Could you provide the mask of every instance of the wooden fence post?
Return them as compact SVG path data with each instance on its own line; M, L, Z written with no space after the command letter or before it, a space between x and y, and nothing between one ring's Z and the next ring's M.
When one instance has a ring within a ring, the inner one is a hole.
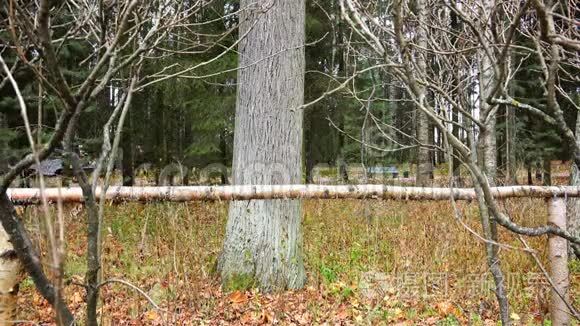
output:
M550 269L550 275L555 287L551 289L550 313L551 315L552 325L570 325L570 313L565 303L556 291L558 291L569 303L569 275L568 264L567 241L561 237L550 235L548 244L549 248L549 253L548 253ZM566 202L564 198L550 198L548 202L548 223L555 225L564 230L566 229Z

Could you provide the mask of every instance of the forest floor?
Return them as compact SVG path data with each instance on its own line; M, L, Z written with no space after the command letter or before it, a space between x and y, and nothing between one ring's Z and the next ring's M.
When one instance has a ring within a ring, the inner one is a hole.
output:
M160 310L154 308L142 295L123 284L113 283L103 287L100 313L103 325L240 325L267 324L300 325L324 324L333 325L419 324L428 325L496 325L498 312L485 262L484 247L456 218L449 202L428 202L333 200L310 200L304 202L304 255L308 280L305 289L272 295L244 289L222 289L213 271L223 238L227 213L227 203L150 204L146 205L132 203L107 207L104 230L103 277L121 279L139 287L160 306ZM524 251L501 249L502 266L507 279L513 319L516 324L541 324L547 302L547 284L533 258ZM65 207L62 214L66 232L65 296L79 321L84 319L84 290L74 283L81 283L86 270L85 210L79 205ZM36 324L51 324L54 315L47 303L37 294L29 278L22 283L19 301L22 318ZM544 200L519 199L502 202L515 221L525 225L537 225L545 222L547 211ZM44 215L37 208L27 208L24 215L32 234L46 256L47 240L40 237ZM480 230L476 204L463 202L458 205L461 220L475 231ZM572 294L576 307L580 306L580 265L577 261L570 264L572 272ZM527 240L544 262L546 255L546 237ZM501 242L520 247L522 242L502 229Z

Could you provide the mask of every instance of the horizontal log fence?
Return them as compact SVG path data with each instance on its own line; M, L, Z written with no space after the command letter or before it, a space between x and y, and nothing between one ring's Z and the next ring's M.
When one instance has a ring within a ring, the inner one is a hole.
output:
M185 202L190 201L234 200L285 199L375 199L420 200L473 200L477 198L473 188L440 188L412 187L381 185L233 185L226 186L174 186L152 187L129 187L115 186L109 187L106 193L107 200L118 202L136 201L140 202L159 201ZM506 186L492 188L492 193L495 198L516 198L529 197L533 198L580 197L580 187L564 186ZM43 196L50 202L57 201L79 203L84 201L82 190L77 187L72 188L47 188L43 190ZM37 188L10 188L7 192L10 199L16 204L39 204L41 196L41 190ZM97 187L96 197L100 198L102 190Z

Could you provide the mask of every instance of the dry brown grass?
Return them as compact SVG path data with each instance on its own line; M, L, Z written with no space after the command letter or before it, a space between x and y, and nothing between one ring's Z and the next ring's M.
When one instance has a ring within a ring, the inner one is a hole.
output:
M307 290L271 296L247 291L240 302L221 290L212 271L221 246L227 211L227 203L155 204L128 204L108 207L106 215L104 255L104 278L116 277L124 279L145 290L170 313L155 313L141 296L120 285L108 286L103 292L104 304L102 308L104 324L212 324L269 323L277 320L284 324L321 324L325 322L353 324L390 324L398 322L450 325L468 323L479 324L495 322L497 313L486 272L483 244L457 223L449 202L361 201L313 200L304 204L304 250L308 281ZM539 323L541 308L541 288L537 279L539 270L529 255L519 250L502 250L503 269L509 279L511 304L521 324ZM85 269L85 213L76 207L68 207L65 212L67 244L66 278L70 280L82 280ZM537 225L546 221L546 206L543 200L516 200L503 203L515 220L526 225ZM23 318L41 322L51 322L51 312L34 291L28 280L22 288ZM359 286L360 276L369 271L385 273L392 283L381 292L379 297L367 298ZM83 318L83 290L77 286L68 285L65 290L70 303L79 318ZM475 230L480 230L475 203L460 203L459 207L465 222ZM26 218L41 248L46 248L38 226L39 212L29 207ZM546 239L529 239L530 244L545 259ZM576 264L573 280L573 297L579 305L578 264ZM514 246L521 246L516 237L501 231L501 241Z

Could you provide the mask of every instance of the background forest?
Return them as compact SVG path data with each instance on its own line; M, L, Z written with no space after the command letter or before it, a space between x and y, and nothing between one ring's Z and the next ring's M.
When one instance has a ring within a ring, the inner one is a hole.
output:
M398 165L402 172L409 169L408 164L417 164L417 148L415 140L417 125L416 112L402 85L388 75L375 70L357 75L347 90L325 94L354 73L374 64L353 51L365 51L357 36L340 18L340 9L337 2L332 0L309 1L306 7L306 47L305 103L324 97L304 111L304 181L312 181L312 168L320 163L335 167L345 163L372 166ZM177 165L198 171L211 165L210 170L220 171L221 166L231 167L235 108L237 54L230 52L205 65L193 75L154 84L136 93L124 127L118 166L122 168L125 185L132 185L135 171L145 169L157 174L151 178L159 179L159 173L169 166L165 173L175 174ZM515 169L545 170L544 162L569 159L568 143L562 142L556 130L543 128L543 122L526 111L504 106L497 111L497 165L501 176L511 177L505 184L528 183L525 173L515 180ZM4 84L0 91L0 171L4 171L24 155L28 146L17 102L9 84ZM94 161L101 149L103 125L115 105L118 92L113 81L90 109L82 113L76 146L86 161ZM42 117L42 126L33 118L31 123L36 137L47 140L60 110L58 102L47 95L42 106L38 105L38 90L27 67L18 66L14 73L24 93L31 117ZM142 69L145 74L163 70L168 75L173 71L211 59L233 44L238 36L235 30L220 39L219 46L202 41L200 46L184 53L147 61ZM214 1L196 18L200 21L215 21L179 37L222 35L237 25L236 16L222 20L218 18L238 9L238 1ZM529 57L514 58L521 66L511 84L514 99L522 98L542 106L542 97L537 98L541 72L536 61ZM87 74L79 64L91 50L89 45L79 40L68 42L59 53L59 59L66 64L66 78L82 80ZM578 103L579 94L577 81L562 82L563 94L559 95L567 124L574 130L578 111L564 96ZM429 129L428 143L438 147L429 151L431 162L436 166L444 162L442 140L433 125ZM389 136L385 138L370 120L368 112L388 128ZM370 141L376 147L390 149L386 152L374 151L364 144ZM171 48L175 40L166 39L161 46ZM464 92L476 92L474 84ZM190 172L192 184L197 181L194 173ZM372 97L371 101L361 102L365 98ZM9 55L6 62L11 65Z

